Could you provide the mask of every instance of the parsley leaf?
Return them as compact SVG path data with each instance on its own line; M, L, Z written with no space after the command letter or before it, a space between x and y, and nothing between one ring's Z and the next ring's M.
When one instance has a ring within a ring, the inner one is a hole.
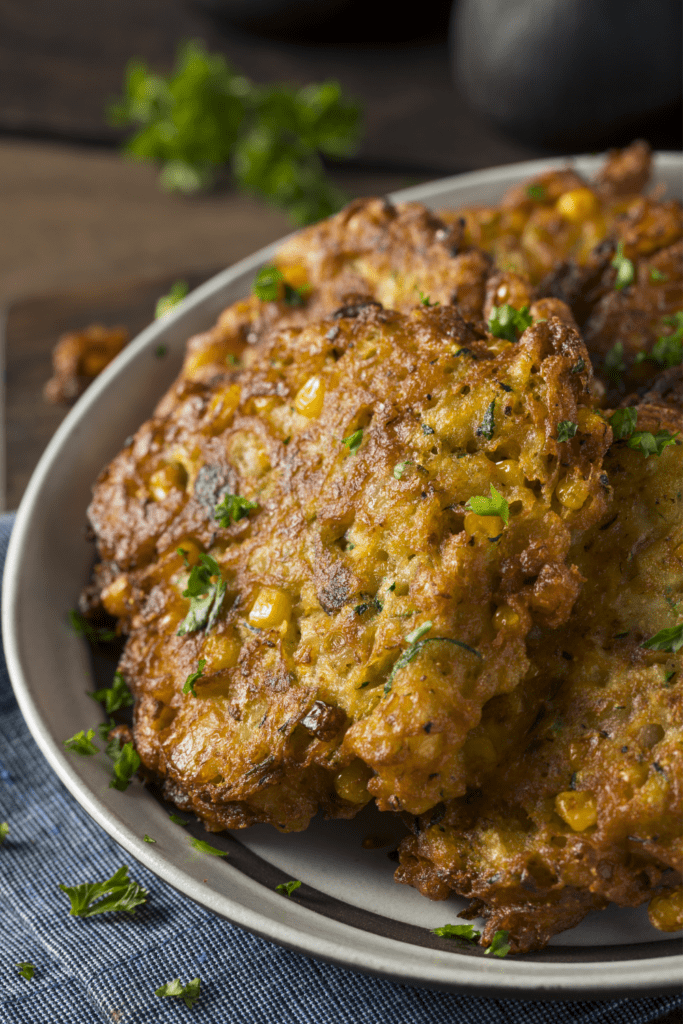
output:
M572 366L570 371L572 374L576 374L582 372L585 368L586 365L583 357L580 357L576 364Z
M35 965L30 962L20 962L15 965L19 970L22 977L29 981L33 978L35 971Z
M164 316L185 298L189 291L189 287L185 281L177 281L171 287L169 292L157 301L155 309L155 318L158 319Z
M637 420L637 407L628 407L616 410L607 420L612 428L615 440L622 440L631 437L635 428Z
M155 990L155 995L161 997L174 997L182 999L187 1008L191 1008L199 998L200 994L200 979L198 976L183 986L178 978L161 986Z
M183 694L191 693L193 697L197 697L195 686L196 681L203 675L203 671L206 663L206 659L200 659L198 663L198 670L188 676L182 690Z
M133 706L133 698L122 674L117 670L114 676L112 688L104 688L88 693L95 701L103 704L106 712L110 714L122 708Z
M81 756L91 756L99 753L99 748L92 743L95 730L91 729L86 733L82 730L63 742L66 749Z
M494 420L495 398L487 408L480 426L477 431L477 434L481 435L490 440L492 439L495 429Z
M683 310L664 318L664 323L677 327L673 334L659 337L650 353L639 352L634 362L639 363L649 360L656 362L663 367L671 367L679 365L683 362Z
M301 881L297 880L291 880L285 883L282 883L276 886L276 891L281 893L291 898L292 893L302 885Z
M558 422L557 440L561 442L566 442L575 436L577 431L577 424L567 420Z
M9 824L5 821L6 822L0 822L0 845L2 845L10 832Z
M393 472L394 477L398 480L401 479L407 467L413 464L411 460L405 460L395 465Z
M77 635L81 635L91 642L97 644L101 642L108 642L116 638L116 631L103 627L93 627L89 621L75 609L69 610L69 617L73 630Z
M121 747L113 765L113 777L108 786L120 791L125 791L139 768L141 763L139 755L135 750L132 742L127 742Z
M546 199L546 189L541 183L533 183L527 186L526 193L528 198L539 201Z
M665 448L676 443L678 432L673 435L667 430L661 429L655 434L643 431L635 431L628 441L628 447L632 449L641 451L646 458L651 454L655 454L660 457Z
M172 822L177 824L181 826L186 826L189 822L174 813L169 814L169 818Z
M621 375L627 368L623 358L624 351L622 342L616 342L606 354L604 362L604 368L610 380L618 383Z
M650 280L653 282L665 282L669 280L668 275L662 272L657 268L652 267L650 271Z
M228 851L224 851L217 848L202 840L195 838L193 838L191 842L191 846L198 851L214 856L222 857L229 856Z
M161 344L156 347L154 353L156 358L161 359L167 355L168 349L166 345Z
M225 494L220 503L214 508L214 518L219 521L219 525L223 528L227 528L233 523L235 523L248 516L249 511L253 510L258 508L258 503L249 500L239 495Z
M676 653L683 645L683 623L676 626L665 628L661 630L642 644L642 648L670 653Z
M278 301L281 297L287 305L294 307L305 305L306 296L311 289L311 285L303 285L298 288L292 287L285 279L281 270L274 265L270 264L263 266L257 274L252 286L253 293L262 301Z
M467 502L465 507L476 514L483 516L499 516L507 526L509 520L509 506L507 501L494 486L490 483L490 496L472 496Z
M617 271L614 288L617 290L622 290L627 287L633 282L635 274L635 270L633 262L624 255L624 251L623 242L619 241L616 252L611 264Z
M152 844L156 844L157 841L151 837L147 834L145 834L142 840L146 843Z
M469 924L455 925L448 924L432 930L432 933L440 937L447 937L472 944L476 944L481 934L473 925Z
M485 950L486 955L492 954L497 957L505 957L512 947L508 941L509 931L502 929L496 931L490 944Z
M89 917L105 912L122 911L134 913L136 907L146 902L147 891L128 877L128 867L123 865L112 877L101 883L86 883L76 886L59 885L60 890L68 896L71 904L70 914L74 916Z
M410 645L396 661L384 687L384 696L390 692L396 674L416 657L425 645L430 642L446 642L460 647L475 655L481 659L481 654L472 647L461 641L445 637L432 637L423 639L426 633L434 626L430 620L418 626L405 637L406 642Z
M355 455L358 451L362 443L363 437L363 428L359 428L346 438L341 441L343 445L347 446L350 454Z
M431 302L430 297L424 293L419 289L417 289L420 298L420 302L422 306L429 307L436 307L440 305L439 301L435 302Z
M212 557L203 553L200 557L199 562L192 567L183 596L190 599L190 610L180 625L176 635L182 636L204 627L208 632L215 623L227 589L227 583L222 579L220 567ZM217 581L212 584L211 577L217 577Z
M490 332L495 337L505 339L511 342L516 342L518 338L533 322L533 318L530 314L529 307L525 306L518 311L508 303L500 306L494 306L491 311L488 323Z

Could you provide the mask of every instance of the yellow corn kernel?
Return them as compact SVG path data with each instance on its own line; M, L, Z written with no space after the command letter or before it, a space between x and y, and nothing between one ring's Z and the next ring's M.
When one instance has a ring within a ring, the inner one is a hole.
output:
M182 371L182 375L188 380L194 380L196 377L201 376L200 372L203 367L212 363L224 363L226 352L226 346L224 342L220 341L215 341L188 353L184 361Z
M481 534L487 537L495 537L500 535L504 529L504 524L502 519L497 516L482 516L475 513L466 513L464 520L464 527L466 532L471 535L476 533Z
M349 765L340 771L334 780L335 789L340 798L355 804L366 804L371 798L367 788L367 782L372 775L371 769L360 760L356 759Z
M517 612L508 605L501 605L496 611L493 617L493 624L495 629L499 630L505 627L513 628L518 625L520 620Z
M556 203L555 208L562 217L573 223L578 223L595 215L599 209L598 199L589 188L585 187L562 193Z
M152 474L149 481L150 492L156 501L163 501L173 489L184 489L187 482L187 473L184 466L176 462L172 462L163 466Z
M202 655L207 661L207 672L215 673L226 670L235 666L239 658L240 646L236 639L223 635L212 634L207 638L202 651Z
M683 929L683 887L679 887L669 894L655 896L648 905L648 912L649 918L654 927L662 931L671 932Z
M269 587L265 587L260 590L248 616L250 625L259 628L265 628L274 627L290 617L291 611L291 604L289 596L281 590Z
M513 459L509 459L496 463L495 469L497 474L510 485L515 486L523 486L524 474L522 469L517 461Z
M555 494L562 505L571 510L578 510L583 506L589 494L589 487L585 481L578 479L571 479L565 478L559 482L555 490Z
M291 264L291 265L279 267L287 284L294 288L299 289L308 284L308 275L306 266L302 264Z
M217 392L209 404L207 412L207 431L213 434L219 434L228 427L239 405L241 394L241 389L237 384L233 384L228 387Z
M264 415L268 413L279 404L279 399L273 396L259 396L252 398L251 403L255 414L260 415Z
M592 433L605 430L605 419L593 410L582 407L578 409L576 416L577 418L577 424L580 431L586 433Z
M502 338L492 337L493 338L488 338L486 342L488 349L496 354L499 354L507 349L511 347L512 343L507 340Z
M128 576L125 573L118 576L106 587L101 591L101 600L107 612L111 615L117 617L122 617L129 610L129 606L131 602L131 590Z
M495 748L489 737L483 736L470 737L466 740L463 750L464 756L469 765L477 769L489 770L494 768L497 763L497 756Z
M313 376L307 380L305 384L300 388L294 400L294 405L296 409L300 414L312 419L318 417L322 411L325 389L323 382L319 377Z
M161 731L171 725L176 715L176 709L170 706L162 704L152 721L152 727L156 732Z
M566 791L557 795L555 799L555 809L559 816L576 832L584 831L597 822L597 803L595 798L591 793L582 791Z

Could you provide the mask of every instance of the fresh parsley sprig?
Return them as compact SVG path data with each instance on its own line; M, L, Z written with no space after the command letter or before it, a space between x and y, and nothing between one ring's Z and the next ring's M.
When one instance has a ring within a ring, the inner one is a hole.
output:
M19 970L19 972L24 979L31 981L35 972L35 965L30 962L20 962L15 965Z
M113 777L108 786L122 792L126 790L142 764L140 758L131 741L120 746L116 754L116 741L106 750L112 756L116 756L112 767Z
M98 753L99 749L92 741L95 734L94 729L89 729L86 734L83 729L70 738L64 741L65 748L71 752L81 756L92 756Z
M475 929L473 925L469 924L454 925L447 924L436 929L432 929L432 933L439 937L446 937L470 945L476 944L481 936L481 932Z
M629 439L635 430L637 419L637 407L626 407L615 411L609 418L608 421L612 429L615 440Z
M161 997L173 997L182 999L187 1008L192 1008L199 998L200 994L200 978L196 977L190 981L185 986L181 984L179 977L161 986L155 990L155 995Z
M276 891L288 897L291 897L294 891L300 887L302 883L300 880L291 880L287 882L276 885Z
M683 363L683 311L679 311L671 316L665 317L663 322L677 328L671 335L660 336L650 352L639 352L636 356L635 363L639 364L647 360L656 362L663 368L677 366Z
M407 468L409 466L413 464L412 461L408 459L398 463L394 466L393 473L394 477L398 480L402 479L403 475Z
M133 698L122 674L118 671L115 671L112 687L107 688L103 688L89 693L93 700L104 705L105 711L110 714L123 708L129 707L133 705Z
M677 443L678 433L672 435L667 429L660 429L656 434L646 431L636 431L637 413L637 407L628 407L623 409L618 409L609 417L608 421L613 430L615 440L626 440L629 448L641 452L646 458L653 454L660 456L665 448Z
M183 281L177 281L171 287L168 293L158 299L155 309L155 319L159 319L167 314L187 296L189 289L187 282Z
M533 319L527 306L519 310L508 304L492 307L488 323L490 332L493 336L513 342L517 341L519 336L532 324Z
M358 452L363 440L363 429L359 428L347 437L342 439L341 443L348 448L349 454L354 455Z
M512 947L508 940L510 932L504 929L498 929L495 933L490 944L485 950L486 956L491 954L497 957L505 957Z
M3 821L5 822L0 822L0 846L3 844L10 832L9 822Z
M411 662L428 642L445 642L458 646L481 659L481 653L464 642L455 639L444 637L424 637L433 627L433 622L427 621L417 627L406 636L405 640L409 645L394 665L384 687L384 695L388 694L392 687L394 679L398 672Z
M134 913L136 907L146 902L147 892L144 888L128 877L128 867L124 865L110 878L100 883L86 883L76 886L59 885L60 890L68 896L71 904L70 914L74 916L89 917L102 913L118 911Z
M180 625L176 635L182 636L203 628L208 631L212 628L216 621L227 590L227 583L222 577L219 564L209 555L202 553L198 562L192 567L182 596L190 599L190 609Z
M576 424L568 420L563 420L558 423L557 434L557 440L561 442L567 442L576 435L578 428Z
M490 486L490 496L472 496L466 503L465 508L478 515L485 516L499 516L503 521L505 525L508 525L509 519L509 505L507 501L492 483Z
M613 383L618 384L622 374L627 368L624 358L624 350L623 343L618 340L605 355L604 366L605 371L608 377Z
M221 850L211 845L207 842L201 839L193 838L191 842L191 846L198 851L212 856L221 857L225 857L229 855L228 851Z
M671 653L675 653L683 647L683 623L676 626L664 628L643 643L641 647L646 649Z
M229 494L225 494L219 504L217 504L214 510L214 517L224 529L248 516L249 512L258 508L258 503L247 499L239 495Z
M75 609L70 609L69 613L69 617L72 628L77 635L81 635L94 644L105 643L115 639L116 635L115 631L105 627L93 627L91 623L79 612Z
M526 194L528 198L538 201L544 200L546 197L546 189L541 183L533 183L526 187Z
M633 262L624 255L624 249L623 242L619 241L616 252L610 264L617 270L614 287L618 291L623 290L633 282L635 274L635 270Z
M276 301L281 300L291 307L303 306L311 289L311 285L305 285L295 288L286 281L282 272L279 268L271 264L266 264L259 270L252 285L252 292L262 301Z
M195 684L203 675L203 671L206 664L206 659L200 659L198 663L198 667L196 671L188 675L182 690L183 694L191 693L193 697L197 697L195 688Z

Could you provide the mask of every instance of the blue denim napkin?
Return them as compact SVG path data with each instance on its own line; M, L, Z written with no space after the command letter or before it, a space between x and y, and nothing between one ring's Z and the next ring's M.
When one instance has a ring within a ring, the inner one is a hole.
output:
M486 1024L644 1024L683 1004L683 995L597 1003L522 1003L432 992L359 975L286 951L225 922L174 891L137 863L129 863L132 877L149 891L148 901L132 915L102 915L87 919L70 917L68 901L57 885L106 879L130 859L86 814L57 779L31 737L17 707L0 650L0 822L8 821L10 833L0 849L0 1022L8 1024L150 1024L193 1021L205 1024L442 1024L453 1022ZM198 976L201 980L200 998L190 1010L177 998L158 998L153 991L178 976L184 984ZM4 562L14 515L0 516L0 572ZM22 961L35 964L33 980L26 981L15 966Z

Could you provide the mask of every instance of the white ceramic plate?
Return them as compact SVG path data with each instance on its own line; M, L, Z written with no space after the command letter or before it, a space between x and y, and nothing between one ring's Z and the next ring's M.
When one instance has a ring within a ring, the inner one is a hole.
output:
M200 857L189 848L187 831L206 835L198 824L183 830L171 823L164 805L137 781L123 794L109 788L105 757L76 759L64 752L63 739L93 724L92 663L85 645L69 628L67 616L90 572L93 548L83 540L85 512L96 475L149 414L177 373L187 337L210 326L224 307L249 291L256 269L276 252L275 244L223 272L191 294L170 316L146 329L90 387L59 428L37 468L20 507L5 568L2 623L7 663L19 703L32 734L55 771L83 807L124 849L175 888L221 916L289 948L348 967L409 984L523 998L602 998L677 990L683 960L679 942L650 928L645 910L611 910L589 916L580 926L555 938L544 952L502 960L483 956L480 950L457 951L428 930L454 920L462 902L433 903L392 880L393 865L387 856L402 833L399 821L367 809L352 822L316 820L305 833L284 836L265 826L211 837L212 844L231 850L229 859ZM421 201L435 208L496 201L510 185L558 164L556 160L527 163L459 176L402 191L392 198ZM666 183L670 195L680 197L683 160L673 153L657 156L654 181ZM275 885L293 877L304 883L291 900L274 892ZM572 160L579 171L592 175L602 161L598 157ZM369 851L360 844L368 835L386 839L384 847ZM162 341L169 351L161 362L153 353ZM156 836L154 847L142 841L145 832Z

